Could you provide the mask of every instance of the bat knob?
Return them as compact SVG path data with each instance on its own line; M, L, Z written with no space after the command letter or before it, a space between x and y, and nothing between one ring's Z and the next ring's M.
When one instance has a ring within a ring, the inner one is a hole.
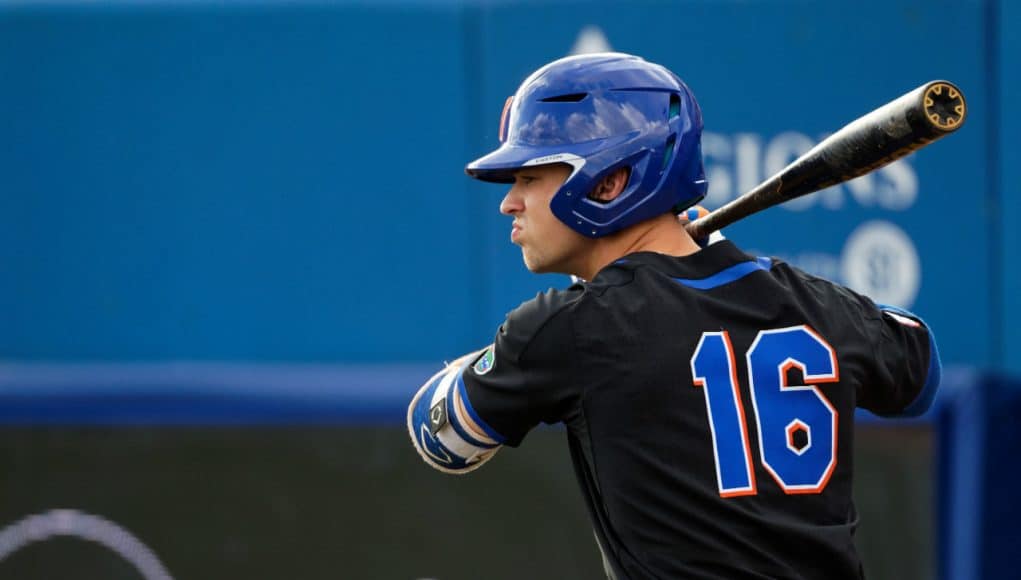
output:
M923 90L923 109L925 116L934 128L947 132L955 130L962 124L966 116L967 108L963 93L952 83L945 81L933 81Z

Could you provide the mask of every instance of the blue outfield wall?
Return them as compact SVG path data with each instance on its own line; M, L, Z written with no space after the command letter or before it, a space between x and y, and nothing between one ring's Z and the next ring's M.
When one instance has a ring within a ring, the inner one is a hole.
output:
M978 580L988 578L1012 578L1017 576L1015 553L1021 539L1017 524L1021 516L1021 503L1015 500L1017 478L1021 473L1021 468L1014 459L1021 455L1021 438L1017 418L1021 412L1021 380L997 374L972 375L952 373L945 384L935 416L938 436L939 500L939 577L948 580Z
M705 150L712 208L732 199L849 120L934 77L954 80L967 94L972 117L959 133L873 174L728 227L728 236L757 253L772 254L924 315L937 331L947 363L1015 369L1019 342L1015 272L1017 196L997 195L1017 188L1005 106L1018 81L1015 44L1004 28L1017 7L987 2L589 2L547 2L539 19L531 2L94 3L55 1L0 3L0 119L0 266L7 282L0 286L0 358L18 361L239 361L341 363L442 360L487 343L507 311L549 285L565 285L563 276L533 276L525 270L497 207L503 188L472 182L461 173L465 162L495 146L497 118L503 102L529 70L571 51L581 37L603 39L605 47L643 54L678 71L698 94L706 120ZM1003 149L1000 175L988 172L998 144ZM989 26L1002 26L1000 41L989 41Z
M161 426L199 427L218 426L381 425L402 426L408 403L418 386L435 373L438 365L406 363L343 365L309 364L269 364L205 362L116 363L0 363L0 426L116 426L120 427Z
M112 3L0 4L0 109L3 120L0 135L0 261L6 282L0 289L0 357L11 359L79 360L276 360L327 361L436 360L479 340L472 327L474 227L458 162L466 156L462 13L452 7L200 2Z
M1014 375L1021 375L1021 270L1018 266L1021 261L1021 155L1021 147L1013 138L1021 133L1021 120L1015 108L1021 100L1021 41L1016 33L1017 22L1021 22L1021 3L1001 0L990 9L991 34L990 51L995 68L990 75L990 82L998 88L997 115L990 128L993 158L990 174L998 177L998 194L991 205L994 230L1002 242L999 256L999 278L993 287L1002 289L997 299L1002 308L1002 338L1004 347L1002 360L995 361L994 366Z

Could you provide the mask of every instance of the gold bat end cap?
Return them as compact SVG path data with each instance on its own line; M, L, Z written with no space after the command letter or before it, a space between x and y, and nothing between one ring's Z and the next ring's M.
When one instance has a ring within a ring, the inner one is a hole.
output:
M957 87L947 81L937 81L930 84L925 90L923 96L924 114L936 128L946 131L956 130L964 121L967 109L966 103L963 95Z

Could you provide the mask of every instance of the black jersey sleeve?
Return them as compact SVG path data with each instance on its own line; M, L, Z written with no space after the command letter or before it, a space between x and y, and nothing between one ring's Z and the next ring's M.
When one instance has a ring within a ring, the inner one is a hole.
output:
M911 312L896 307L873 303L870 299L864 299L863 310L866 331L873 346L873 367L870 380L863 384L859 397L858 405L881 416L916 416L925 412L930 406L940 382L941 366L936 343L930 330L923 320Z
M550 290L523 304L510 313L497 331L493 345L465 368L463 378L470 404L476 413L505 439L505 445L518 446L527 432L540 422L555 423L564 420L576 404L573 368L575 343L571 323L571 307L584 291L576 286L566 291Z

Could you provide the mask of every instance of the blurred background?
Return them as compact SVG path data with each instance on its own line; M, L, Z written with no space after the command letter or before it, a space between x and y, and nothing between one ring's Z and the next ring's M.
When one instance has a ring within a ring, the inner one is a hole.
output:
M1021 259L1021 149L1010 140L1021 124L1007 107L1021 99L1021 43L1008 24L1021 22L1021 4L1004 0L637 0L133 1L0 1L0 578L596 578L602 567L559 429L543 428L469 478L449 477L430 470L414 454L402 426L406 401L441 362L489 343L505 313L545 288L567 286L566 276L528 274L497 206L504 189L466 179L464 163L496 147L501 105L530 71L570 53L620 49L666 65L686 80L703 106L710 209L736 197L854 118L934 78L954 81L967 96L970 118L957 134L865 177L748 218L725 233L753 253L772 255L924 316L937 334L947 375L935 408L919 420L890 422L859 415L856 497L862 517L858 540L870 578L1016 578L1011 562L1021 505L1012 491L1021 444L1021 279L1014 265Z

